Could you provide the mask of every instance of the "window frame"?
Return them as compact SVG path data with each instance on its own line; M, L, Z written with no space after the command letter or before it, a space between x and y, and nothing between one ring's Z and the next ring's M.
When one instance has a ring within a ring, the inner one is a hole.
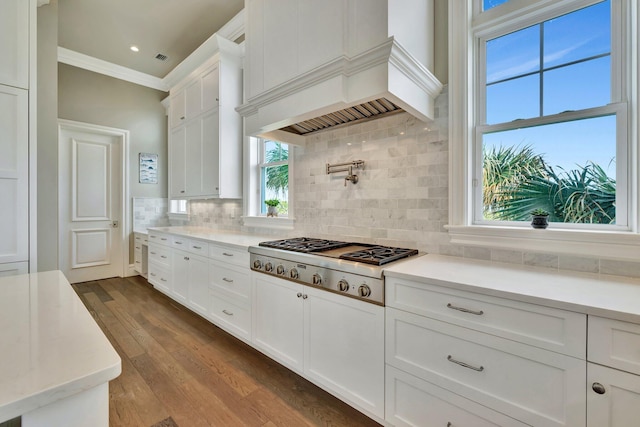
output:
M294 228L294 199L293 199L295 184L292 178L294 175L294 159L295 147L292 143L281 142L288 145L288 157L287 161L264 163L264 142L267 138L255 137L247 137L245 144L245 169L244 180L245 184L243 201L244 208L243 225L249 227L291 230ZM261 170L264 165L275 166L273 165L288 164L289 181L288 182L288 216L284 217L267 217L266 213L262 213L261 205L263 200L261 181ZM273 138L268 140L276 141Z
M638 63L640 48L629 41L638 39L639 6L630 0L612 0L612 37L611 44L612 78L612 104L597 109L615 112L623 143L618 140L616 151L617 160L627 158L627 171L620 169L626 177L626 188L617 175L617 193L626 195L627 206L617 206L628 214L626 227L607 226L582 228L573 224L553 224L545 231L533 230L526 223L520 224L492 221L477 221L477 186L482 163L481 144L474 144L480 130L474 123L478 114L477 103L485 104L477 95L485 82L481 79L483 66L479 65L481 38L490 39L569 12L598 3L598 0L512 0L486 11L481 11L481 0L449 0L449 52L450 174L449 223L447 227L452 243L457 244L523 251L535 251L636 260L640 257L640 237L638 233L638 134L639 112L631 109L640 97L638 81ZM576 117L574 113L559 113L552 119ZM615 28L619 28L620 37L614 37ZM530 120L547 121L549 116Z

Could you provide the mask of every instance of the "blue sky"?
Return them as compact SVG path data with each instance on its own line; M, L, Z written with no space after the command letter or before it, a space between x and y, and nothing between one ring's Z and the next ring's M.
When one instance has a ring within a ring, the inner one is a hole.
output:
M487 42L487 124L494 124L558 113L605 105L611 101L610 65L610 5L608 0L595 5ZM545 160L553 166L560 166L566 169L573 169L576 165L583 166L590 161L601 165L611 177L615 177L615 164L610 164L615 158L615 116L610 116L553 125L522 129L485 135L483 142L490 145L529 145L538 153L545 154ZM485 11L509 0L484 0Z

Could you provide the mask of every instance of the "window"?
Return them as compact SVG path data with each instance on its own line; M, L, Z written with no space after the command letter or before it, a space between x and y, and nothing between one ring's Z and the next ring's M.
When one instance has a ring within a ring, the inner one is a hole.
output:
M617 183L626 181L626 153L621 153L622 162L616 162L619 145L623 151L626 146L626 121L617 118L626 115L626 105L612 95L611 0L604 1L563 14L506 34L495 35L490 32L478 38L477 60L480 67L476 98L476 130L474 143L479 159L475 165L477 186L474 209L474 221L478 223L490 221L530 221L532 209L542 209L550 213L549 221L570 224L599 224L627 226L627 212L616 208L626 206L626 194L617 194Z
M293 182L289 182L289 176L293 174L293 146L275 140L253 137L249 137L248 163L245 169L245 182L247 186L245 192L243 221L245 226L287 229L293 229L293 209L291 198L293 191ZM277 200L277 217L267 217L267 206L265 202L269 200Z
M288 145L280 142L269 140L260 139L258 144L260 177L260 213L263 215L267 213L265 200L276 200L280 203L276 206L279 216L288 216L289 167L288 163L289 151Z
M450 174L450 235L453 243L525 250L544 250L552 241L555 252L600 256L606 241L607 256L626 258L625 245L638 244L637 184L632 178L637 173L638 162L632 155L637 147L638 113L630 110L637 98L637 57L633 51L637 32L638 11L633 0L465 0L450 2L450 71L449 92L451 169ZM550 212L551 226L543 233L530 234L531 211L537 208Z
M168 215L170 219L182 220L186 220L188 216L187 200L183 200L169 199L169 210Z

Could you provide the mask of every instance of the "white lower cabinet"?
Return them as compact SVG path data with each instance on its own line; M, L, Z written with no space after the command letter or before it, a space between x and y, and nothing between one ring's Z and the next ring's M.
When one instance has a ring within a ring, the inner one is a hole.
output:
M200 314L206 316L209 310L209 297L208 286L209 262L207 258L182 250L172 249L172 283L173 285L172 294L175 300L185 305Z
M396 427L454 427L458 426L479 427L523 427L527 425L442 388L388 365L386 371L386 420Z
M640 423L640 376L588 362L587 373L587 405L588 409L587 418L587 427L637 427Z
M257 273L253 277L253 343L256 348L335 395L366 413L380 419L384 418L384 308L379 306Z

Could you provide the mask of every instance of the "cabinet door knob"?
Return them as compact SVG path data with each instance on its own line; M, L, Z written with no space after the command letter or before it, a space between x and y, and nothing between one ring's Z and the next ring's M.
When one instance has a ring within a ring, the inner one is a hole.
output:
M592 390L598 394L605 394L606 390L604 386L601 383L595 382L592 385Z
M295 295L299 298L303 297L302 296L302 293L300 292L299 292Z

